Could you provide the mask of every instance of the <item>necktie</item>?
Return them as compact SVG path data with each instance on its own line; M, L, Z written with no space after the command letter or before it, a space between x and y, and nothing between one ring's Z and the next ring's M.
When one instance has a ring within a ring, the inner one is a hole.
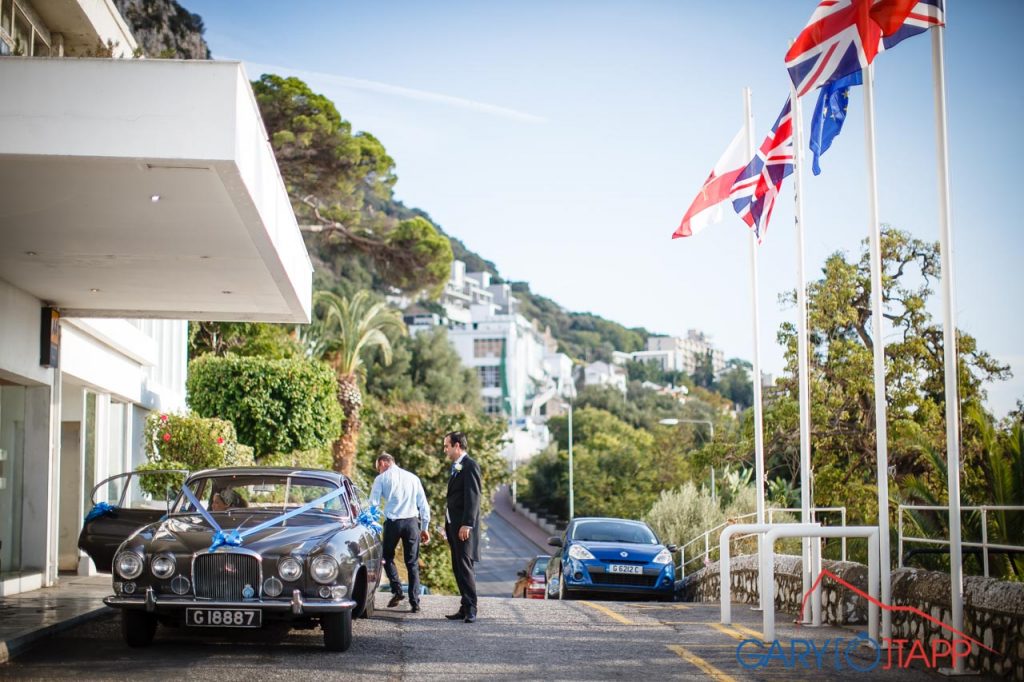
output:
M451 466L450 472L450 476L454 476L456 472L456 465L453 463Z

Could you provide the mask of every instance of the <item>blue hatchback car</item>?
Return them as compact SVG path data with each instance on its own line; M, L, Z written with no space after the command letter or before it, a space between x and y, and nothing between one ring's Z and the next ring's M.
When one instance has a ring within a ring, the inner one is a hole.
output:
M563 537L550 537L547 544L561 548L561 552L550 559L546 570L548 598L571 599L583 593L601 593L617 595L638 595L670 602L674 595L675 569L672 553L676 551L676 546L662 544L650 527L640 521L613 518L585 517L575 519L569 523Z

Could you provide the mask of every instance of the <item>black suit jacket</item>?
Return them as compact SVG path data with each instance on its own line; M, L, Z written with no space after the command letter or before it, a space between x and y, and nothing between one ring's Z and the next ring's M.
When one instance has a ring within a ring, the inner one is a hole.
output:
M461 543L457 538L459 527L464 526L472 526L472 531L467 542L471 560L479 561L480 505L482 483L479 465L467 455L461 461L462 469L449 478L447 492L447 502L446 531L450 543L455 547L456 543Z

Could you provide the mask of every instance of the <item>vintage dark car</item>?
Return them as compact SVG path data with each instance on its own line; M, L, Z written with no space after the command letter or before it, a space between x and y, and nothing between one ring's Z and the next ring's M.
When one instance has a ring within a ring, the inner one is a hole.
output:
M326 471L247 467L206 470L189 475L184 486L159 509L154 503L151 484L149 494L143 493L134 473L115 488L121 492L111 502L95 499L114 484L107 480L93 493L96 504L81 532L78 545L90 555L99 570L111 570L114 594L103 601L122 610L122 633L130 647L150 644L158 625L190 627L199 631L212 628L260 628L272 621L286 621L293 627L321 627L327 650L344 651L351 645L353 617L370 617L382 571L381 538L363 509L362 498L344 475Z
M547 588L545 594L548 599L573 599L585 594L598 594L641 597L670 601L674 598L674 581L675 569L672 554L678 549L672 545L664 545L646 523L633 520L597 517L574 518L567 527L564 535L549 538L549 545L561 548L561 552L551 557L546 568Z

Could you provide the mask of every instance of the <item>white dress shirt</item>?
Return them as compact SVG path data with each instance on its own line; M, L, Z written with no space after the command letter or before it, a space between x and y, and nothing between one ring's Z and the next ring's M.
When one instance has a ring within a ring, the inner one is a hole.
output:
M421 481L416 475L395 465L393 465L375 478L369 498L370 505L378 505L384 500L383 510L385 518L393 520L419 517L423 531L429 527L430 511Z

